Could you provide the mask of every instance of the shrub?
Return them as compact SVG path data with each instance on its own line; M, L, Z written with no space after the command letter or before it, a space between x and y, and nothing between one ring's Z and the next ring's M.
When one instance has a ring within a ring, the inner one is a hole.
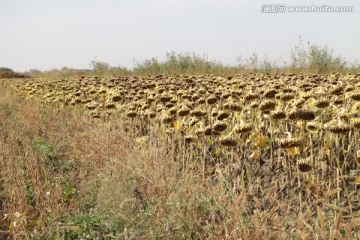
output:
M10 68L4 67L0 67L0 72L15 72Z
M153 74L164 74L187 73L189 74L194 73L206 73L221 72L227 69L222 63L214 60L210 60L205 56L201 56L197 54L193 53L186 52L182 53L176 53L174 51L166 53L166 60L162 62L155 58L147 59L141 62L135 60L135 66L133 72L137 74L144 74L148 73Z
M334 52L327 47L329 46L321 46L316 44L312 44L309 42L305 46L303 39L299 36L299 43L291 49L291 59L292 63L291 66L293 71L301 72L304 71L315 73L327 73L335 71L339 72L347 69L347 62L340 56L334 56Z
M90 64L91 70L92 68L92 73L99 76L116 75L118 76L121 75L127 75L131 72L126 67L120 66L109 66L111 65L103 61L96 60L92 60Z

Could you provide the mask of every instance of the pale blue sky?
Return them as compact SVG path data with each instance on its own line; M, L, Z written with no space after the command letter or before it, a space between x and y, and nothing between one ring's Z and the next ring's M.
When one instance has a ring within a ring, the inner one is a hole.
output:
M34 68L45 70L64 67L79 68L89 68L89 63L96 58L115 66L120 65L132 68L134 58L139 61L153 57L163 60L168 51L182 52L187 51L206 55L211 59L216 59L226 64L235 64L238 56L246 57L256 52L261 58L267 55L270 60L289 59L290 49L297 43L299 35L306 41L322 45L326 44L338 54L350 61L360 60L360 0L329 1L309 0L304 1L266 0L245 1L235 0L84 0L0 0L0 66L6 66L18 71L24 71ZM354 13L289 13L267 14L261 13L261 5L272 3L292 5L312 5L355 6Z

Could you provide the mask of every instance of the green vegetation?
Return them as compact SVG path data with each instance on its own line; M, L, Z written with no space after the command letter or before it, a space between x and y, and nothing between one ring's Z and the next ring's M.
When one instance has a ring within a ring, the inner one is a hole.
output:
M290 51L290 63L282 60L276 61L271 60L265 55L262 59L258 54L254 53L247 57L239 56L237 59L238 64L233 66L225 65L219 61L210 59L205 55L187 52L177 53L173 51L166 53L164 62L154 58L142 60L134 60L134 64L133 68L129 68L122 66L112 66L107 62L96 59L92 60L89 65L90 69L76 69L65 67L61 69L54 69L47 71L42 71L38 69L31 69L24 74L15 73L12 69L4 67L0 68L0 78L12 78L16 77L20 78L29 76L38 77L47 77L68 78L76 76L123 76L152 74L156 75L165 74L175 75L180 74L221 74L228 73L233 74L254 72L273 73L302 73L323 74L335 72L340 73L356 73L360 71L360 62L355 62L351 63L342 57L335 54L333 50L326 45L324 46L308 42L306 44L300 36L298 42Z
M134 74L169 74L186 73L184 74L201 73L205 74L208 73L217 73L224 72L229 67L225 67L222 63L215 60L210 60L205 56L201 56L194 53L184 52L186 53L176 53L172 51L172 52L166 54L166 60L163 62L161 62L155 58L145 60L141 62L135 61L135 66L133 70Z
M117 76L122 75L128 75L130 72L130 70L125 67L119 66L116 67L112 66L105 62L97 60L93 60L90 64L92 70L91 72L97 76L106 76L113 75Z
M4 67L0 67L0 72L15 72L10 68Z
M309 42L305 46L303 39L299 37L299 42L291 51L291 61L292 59L291 69L294 71L317 73L343 72L349 70L353 67L348 67L346 61L340 56L334 56L334 52L327 47L329 46L321 46L316 44L312 44Z

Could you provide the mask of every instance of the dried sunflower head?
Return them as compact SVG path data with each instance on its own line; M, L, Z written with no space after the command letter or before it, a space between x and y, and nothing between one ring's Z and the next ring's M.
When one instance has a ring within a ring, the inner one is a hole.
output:
M280 95L280 99L285 102L287 102L295 98L295 95L292 93L287 93Z
M197 136L193 135L186 135L185 138L184 137L186 143L192 143L197 141L198 140Z
M204 135L207 136L211 136L213 134L212 127L211 126L207 126L204 131Z
M193 116L200 118L201 117L206 115L207 113L201 109L196 109L191 111L190 110L190 115Z
M213 130L217 132L221 132L225 130L226 130L226 129L228 126L229 125L225 122L221 121L217 121L213 126Z
M236 133L245 133L251 131L253 129L252 124L248 123L244 123L246 124L236 125L233 130Z
M311 163L310 163L309 159L301 159L300 161L299 159L298 165L298 169L302 172L310 172L312 169Z
M250 93L248 94L243 98L247 101L253 100L259 98L259 94L255 93Z
M271 113L271 117L276 120L286 119L284 118L286 118L286 112L281 110L277 110L279 111L272 111Z
M236 139L233 136L229 135L224 137L220 140L221 145L231 147L236 147L238 143Z
M207 101L203 98L199 98L197 101L198 104L205 104L206 102Z
M350 127L348 125L344 124L336 124L338 125L333 125L328 127L328 130L333 133L338 134L342 134L346 133L350 131Z
M309 122L306 126L307 130L310 131L314 132L319 130L320 127L319 124L313 122Z
M193 126L200 121L199 119L195 118L191 118L188 124L190 125L188 126Z
M250 104L250 106L253 110L254 109L259 107L259 103L255 102L254 102Z
M264 94L264 97L267 98L274 98L277 93L278 93L278 91L274 89L269 89L271 90L267 90Z
M107 102L109 103L106 103L105 107L108 109L115 109L116 107L117 106L113 103L111 102Z
M344 88L341 86L340 86L333 88L330 92L330 94L335 95L340 95L344 92Z
M217 98L213 96L211 96L207 98L206 101L209 105L215 104L217 102Z
M152 111L148 111L147 114L148 117L151 118L151 119L156 117L156 112Z
M315 114L312 110L308 109L297 109L296 112L297 118L303 120L308 120L306 121L313 120L315 119Z
M344 99L340 97L340 99L338 96L337 98L333 100L333 103L336 105L340 105L344 104Z
M360 93L354 93L351 95L351 99L353 99L355 101L360 101Z
M360 127L360 118L352 118L351 120L353 127L359 129Z
M329 106L330 105L330 101L326 99L319 99L321 100L317 100L315 103L315 106L318 108L325 108Z
M276 102L271 100L266 100L262 102L259 107L261 111L269 111L273 110L276 106Z
M289 138L281 139L280 142L280 147L283 148L287 148L298 147L302 146L303 142L304 141L300 138L294 137L296 138Z
M212 118L213 117L217 117L219 114L219 113L215 108L211 113Z
M95 111L96 112L92 112L91 114L92 118L100 118L101 117L100 113Z
M174 104L170 102L168 104L167 102L165 106L170 109L170 108L174 107Z
M177 112L177 108L175 107L173 107L169 109L169 113L172 115L175 115Z
M235 111L239 112L242 111L242 107L239 103L229 102L231 103L226 103L225 105L224 103L224 108L227 109L232 110L230 111ZM225 106L227 104L226 108Z
M178 115L182 117L188 115L190 113L190 109L188 107L184 106L183 106L179 109L178 114Z
M217 116L217 119L220 120L220 121L225 119L229 117L230 115L230 113L226 111L220 111Z
M168 95L161 95L163 96L159 96L161 97L159 98L161 102L166 103L166 102L170 102L170 101L172 98L172 96Z
M294 120L298 119L297 112L296 110L291 110L290 112L289 110L288 117L289 120Z
M117 95L113 95L111 100L114 102L120 102L122 99L121 95L115 94Z
M126 115L131 118L135 118L137 116L137 112L133 111L130 111L126 112Z
M170 115L166 115L168 114L164 115L161 117L161 122L165 124L169 124L173 122L174 121L174 117Z

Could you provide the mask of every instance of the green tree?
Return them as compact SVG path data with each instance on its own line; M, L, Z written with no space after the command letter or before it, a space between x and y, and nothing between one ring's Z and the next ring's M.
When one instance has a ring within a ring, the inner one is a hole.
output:
M5 67L0 67L0 72L14 72L11 68Z

